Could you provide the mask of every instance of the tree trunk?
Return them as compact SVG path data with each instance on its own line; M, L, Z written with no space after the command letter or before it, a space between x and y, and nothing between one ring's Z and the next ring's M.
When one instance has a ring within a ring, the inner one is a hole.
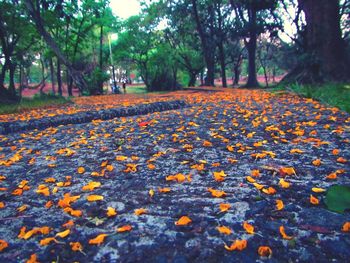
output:
M63 96L62 87L61 70L61 63L59 59L57 59L57 80L58 90L58 94L61 96Z
M240 73L240 65L235 65L234 68L234 79L233 84L235 85L239 85Z
M15 81L14 80L15 74L16 64L11 62L10 64L9 62L9 90L8 88L11 97L14 98L16 98Z
M52 91L54 95L56 94L55 85L54 70L53 60L51 56L49 59L50 75L51 83L52 87Z
M0 88L4 88L3 89L5 88L4 85L5 78L8 65L8 64L6 60L2 68L0 75Z
M260 86L259 85L257 80L256 67L256 58L257 36L257 32L256 28L257 24L256 11L255 9L251 7L248 11L249 13L249 40L246 44L248 53L248 78L247 83L245 86L249 88L256 87Z
M298 0L300 6L304 12L306 23L306 59L300 62L294 70L283 79L284 82L296 82L304 84L310 84L328 82L345 82L350 80L350 62L349 57L346 51L346 45L343 39L340 26L339 1L333 0Z
M103 71L103 26L101 26L100 29L100 39L99 56L99 67L102 73ZM99 93L102 94L103 94L103 80L98 79L98 85Z
M50 34L46 30L40 12L40 5L39 1L35 1L25 0L24 2L29 13L29 14L34 22L37 30L43 38L47 44L52 50L56 55L59 61L66 66L70 74L77 86L81 92L87 88L87 86L83 76L83 73L75 69L65 55L64 55L59 47Z
M227 86L226 69L225 60L225 56L224 49L222 41L221 40L218 49L219 47L219 55L221 70L222 84L225 89Z
M194 87L196 83L196 78L197 74L194 72L189 72L190 78L188 85L190 87Z

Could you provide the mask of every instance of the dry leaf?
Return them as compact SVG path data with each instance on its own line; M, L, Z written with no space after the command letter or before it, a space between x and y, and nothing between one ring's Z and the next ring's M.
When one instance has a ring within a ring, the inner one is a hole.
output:
M103 243L105 238L105 237L109 236L106 234L101 234L99 235L93 239L91 239L89 240L89 244L95 245L99 245Z
M193 221L187 216L182 216L179 220L175 222L175 225L179 226L183 226L187 225Z

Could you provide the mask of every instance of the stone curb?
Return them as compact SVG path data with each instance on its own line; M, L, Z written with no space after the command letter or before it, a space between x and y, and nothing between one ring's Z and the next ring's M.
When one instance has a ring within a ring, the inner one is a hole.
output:
M79 124L91 122L91 121L100 119L103 120L107 120L119 117L126 117L130 116L143 115L156 112L159 112L184 108L186 105L185 101L181 100L175 100L177 101L158 102L147 104L136 105L130 107L114 108L96 111L80 112L75 114L69 115L60 115L52 117L46 117L39 119L34 119L27 121L22 121L6 122L0 123L0 135L4 135L12 133L27 131L37 129L42 130L51 127L56 127L60 125L75 124Z

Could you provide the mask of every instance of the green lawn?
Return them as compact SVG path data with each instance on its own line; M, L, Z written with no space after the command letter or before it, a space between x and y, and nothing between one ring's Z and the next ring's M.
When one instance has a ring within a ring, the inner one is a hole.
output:
M22 112L28 110L39 108L47 107L72 103L69 99L61 97L45 95L46 96L36 96L33 98L22 98L22 99L19 103L13 104L0 104L0 114L8 114Z
M326 84L319 86L303 85L299 85L295 84L290 86L286 89L288 90L296 93L307 98L312 98L317 100L323 103L328 104L332 106L335 106L345 111L350 113L350 84ZM270 90L273 92L280 91L285 89L284 87L278 86Z

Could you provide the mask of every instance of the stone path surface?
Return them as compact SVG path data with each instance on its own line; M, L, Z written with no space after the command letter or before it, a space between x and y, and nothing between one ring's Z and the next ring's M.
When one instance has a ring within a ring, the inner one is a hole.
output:
M273 262L346 262L350 257L350 233L341 230L344 223L350 220L349 210L342 214L329 211L324 202L325 192L313 192L313 188L327 189L333 185L350 185L350 115L314 101L287 94L273 94L256 90L218 91L168 95L170 100L185 99L189 106L181 109L107 120L95 120L89 123L64 125L43 130L26 131L7 135L0 135L0 237L7 245L0 242L0 262L25 262L30 258L43 262L258 262L266 260ZM280 226L284 226L285 235L281 235ZM231 246L238 239L240 246Z

